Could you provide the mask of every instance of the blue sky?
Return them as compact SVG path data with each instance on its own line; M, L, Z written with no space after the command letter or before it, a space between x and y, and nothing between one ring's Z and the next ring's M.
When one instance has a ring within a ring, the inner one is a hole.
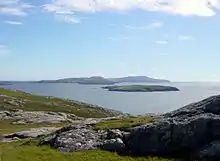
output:
M107 77L117 77L131 75L144 75L157 78L163 78L175 81L220 81L220 29L220 0L95 0L41 0L0 0L0 80L30 80L53 79L68 77L74 77L99 75Z

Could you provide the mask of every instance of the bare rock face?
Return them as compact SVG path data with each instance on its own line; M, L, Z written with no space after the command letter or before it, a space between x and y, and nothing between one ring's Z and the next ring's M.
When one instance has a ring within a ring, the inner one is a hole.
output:
M218 158L220 161L220 156L219 154L220 150L220 146L219 142L220 138L220 96L214 96L197 103L191 104L180 109L164 115L163 118L153 123L138 127L133 129L133 130L127 139L128 147L130 153L138 155L168 155L187 156L188 158L197 157L201 158L214 159Z
M6 119L14 120L14 123L17 124L37 123L50 123L52 124L64 122L72 122L76 120L80 120L83 119L76 116L73 114L69 114L58 112L60 113L50 112L41 112L37 111L33 112L29 112L20 110L14 111L0 111L0 120L8 120Z
M8 134L2 135L2 141L10 141L23 139L30 138L35 138L39 136L46 135L47 135L58 130L60 128L52 127L44 127L40 128L33 128L25 131L13 133L12 134Z

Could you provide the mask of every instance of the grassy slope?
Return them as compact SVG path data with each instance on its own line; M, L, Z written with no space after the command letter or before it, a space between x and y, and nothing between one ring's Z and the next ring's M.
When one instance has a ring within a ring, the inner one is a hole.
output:
M11 123L14 121L8 120L0 120L0 134L8 134L16 132L24 131L32 128L49 127L62 127L67 125L70 123L64 123L66 122L56 124L44 123L27 124L15 124Z
M103 121L95 125L94 129L97 130L102 130L113 129L128 130L128 129L133 127L142 125L148 123L152 122L154 119L153 117L147 116L141 116L137 117L126 117L119 119Z
M70 153L62 153L50 148L46 146L42 147L39 147L35 145L22 145L21 146L22 142L16 142L12 143L0 143L0 161L175 161L171 159L166 159L154 157L145 158L141 157L137 157L135 158L127 156L119 156L118 154L104 151L96 151L98 150L90 151L85 151Z
M50 97L41 96L29 94L21 91L14 91L1 88L0 89L0 110L6 110L21 109L25 111L46 111L59 112L72 113L78 116L83 117L91 117L95 118L113 116L116 114L110 111L103 108L95 107L95 108L92 106L87 104L74 101L56 98ZM56 124L52 124L44 123L36 124L16 125L12 124L12 120L0 120L0 134L4 134L9 133L22 131L27 130L31 128L46 127L58 127L66 125L68 123ZM16 103L14 104L9 102L12 101ZM24 103L19 103L20 101ZM17 103L18 105L15 104Z
M19 91L13 91L0 88L0 95L4 95L9 96L9 98L2 96L0 96L0 110L23 109L21 110L32 111L46 111L59 112L72 113L78 116L82 117L86 117L91 118L89 117L97 118L104 117L113 116L116 114L112 112L103 108L97 107L94 108L93 106L88 104L62 99L50 97L47 97L35 95L30 94ZM10 100L10 97L14 97L17 100L25 102L26 103L22 106L16 106L11 104L4 100Z

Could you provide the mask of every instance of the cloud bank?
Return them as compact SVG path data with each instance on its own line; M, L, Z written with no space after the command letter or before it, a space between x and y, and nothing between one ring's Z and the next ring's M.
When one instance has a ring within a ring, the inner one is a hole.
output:
M17 16L27 16L27 10L31 8L33 8L33 6L27 3L25 3L19 0L0 0L0 14L3 14Z
M174 14L176 14L186 16L213 16L216 14L215 10L220 8L220 0L53 0L51 3L44 5L44 10L55 13L62 12L68 14L72 14L80 12L89 13L95 12L112 11L122 11L138 9L146 11L163 12Z

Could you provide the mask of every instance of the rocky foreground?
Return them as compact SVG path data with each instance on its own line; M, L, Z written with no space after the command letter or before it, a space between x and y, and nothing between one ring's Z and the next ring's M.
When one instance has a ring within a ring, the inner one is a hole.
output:
M44 145L48 145L63 152L70 152L99 149L116 152L126 155L143 156L168 156L172 158L176 157L187 160L220 160L220 96L214 96L189 105L172 112L159 116L153 116L154 119L149 119L150 116L146 116L149 118L140 119L141 116L137 117L125 116L124 115L104 118L85 118L72 113L60 112L33 111L21 110L10 110L12 102L9 107L8 104L3 104L6 110L0 111L0 121L3 123L10 120L10 126L25 125L42 124L49 123L53 125L49 127L30 128L22 131L2 134L0 140L5 141L10 141L28 138L37 138L39 146ZM64 127L56 126L56 124L67 122L72 125L69 125ZM103 123L106 128L96 128L102 125ZM26 107L23 100L21 108ZM16 98L16 102L20 102L20 97ZM56 101L55 104L59 104L62 100ZM4 101L7 97L4 95ZM39 102L39 97L37 101ZM27 100L26 102L31 102ZM44 104L46 103L44 99ZM83 109L78 107L78 109ZM95 110L95 108L90 109Z
M197 103L191 104L180 109L164 115L152 123L133 128L130 132L126 132L118 130L117 129L104 131L103 130L97 131L93 130L91 125L74 125L63 128L49 135L41 140L40 144L46 144L65 152L69 152L81 150L100 149L111 151L115 151L129 155L147 156L152 155L166 156L186 158L187 160L196 159L200 160L204 159L213 160L220 160L220 96L214 96Z

